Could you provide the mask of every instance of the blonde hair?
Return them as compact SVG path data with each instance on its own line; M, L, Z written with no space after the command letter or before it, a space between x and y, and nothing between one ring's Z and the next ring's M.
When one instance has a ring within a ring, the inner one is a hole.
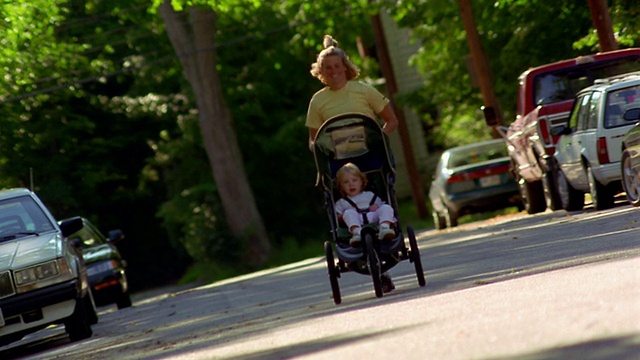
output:
M316 62L312 64L310 73L315 77L319 79L323 84L328 85L322 73L322 64L324 59L328 56L339 56L347 70L346 73L347 80L351 80L356 79L359 75L360 71L349 59L349 58L343 50L337 47L338 43L331 35L325 35L323 39L323 50L318 54Z
M343 197L347 195L342 188L342 182L346 175L350 174L359 177L362 181L362 191L366 186L368 181L367 177L358 167L358 166L352 163L347 163L338 170L336 174L336 178L338 189Z

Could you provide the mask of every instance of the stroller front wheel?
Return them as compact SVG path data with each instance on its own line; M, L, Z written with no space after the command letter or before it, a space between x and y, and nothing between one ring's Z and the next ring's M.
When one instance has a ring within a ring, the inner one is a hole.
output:
M370 274L371 274L374 287L375 295L379 298L383 296L382 282L381 277L381 266L376 250L375 250L373 237L371 233L367 232L364 236L365 244L367 255L367 261Z
M334 260L333 251L332 246L330 241L325 241L324 246L326 259L328 268L328 272L332 293L334 303L337 305L341 303L341 296L340 289L338 281L339 273L339 269Z

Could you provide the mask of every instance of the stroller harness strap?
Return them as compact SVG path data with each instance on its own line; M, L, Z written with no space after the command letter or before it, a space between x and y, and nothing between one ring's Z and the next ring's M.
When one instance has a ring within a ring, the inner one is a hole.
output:
M369 223L366 215L369 211L370 206L372 206L375 202L377 198L377 194L373 194L373 195L368 207L364 209L360 209L352 200L347 197L344 197L345 200L356 209L357 212L362 215L363 220L363 224L367 224Z

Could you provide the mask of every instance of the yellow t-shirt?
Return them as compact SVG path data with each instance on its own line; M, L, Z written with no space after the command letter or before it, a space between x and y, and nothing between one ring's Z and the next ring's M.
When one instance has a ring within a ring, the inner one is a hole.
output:
M313 129L318 129L327 120L335 116L350 113L360 113L376 119L376 114L380 113L389 102L390 100L372 86L368 84L355 80L351 80L342 88L336 91L326 87L315 93L310 101L306 121L306 126Z

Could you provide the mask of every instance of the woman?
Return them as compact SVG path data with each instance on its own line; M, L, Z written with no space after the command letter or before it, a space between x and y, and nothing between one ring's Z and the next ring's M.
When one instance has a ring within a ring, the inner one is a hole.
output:
M349 59L345 52L337 47L338 42L329 35L325 35L323 41L323 50L318 54L316 62L311 65L311 74L327 86L314 94L309 104L306 121L306 125L309 130L309 148L313 150L313 143L318 130L324 122L335 116L350 113L360 113L375 119L378 113L384 122L383 132L388 135L398 126L398 122L390 104L390 100L370 85L355 79L359 76L359 70ZM384 273L381 277L384 292L391 292L395 287L388 273Z
M344 51L337 47L338 42L329 35L325 35L323 42L324 49L318 54L317 61L311 65L311 74L327 86L314 94L309 104L306 121L306 125L309 130L309 143L311 150L317 132L321 125L331 117L348 113L360 113L375 119L378 113L384 122L383 133L389 134L398 127L398 122L390 104L390 100L370 85L360 81L355 80L359 75L359 70L349 59Z

